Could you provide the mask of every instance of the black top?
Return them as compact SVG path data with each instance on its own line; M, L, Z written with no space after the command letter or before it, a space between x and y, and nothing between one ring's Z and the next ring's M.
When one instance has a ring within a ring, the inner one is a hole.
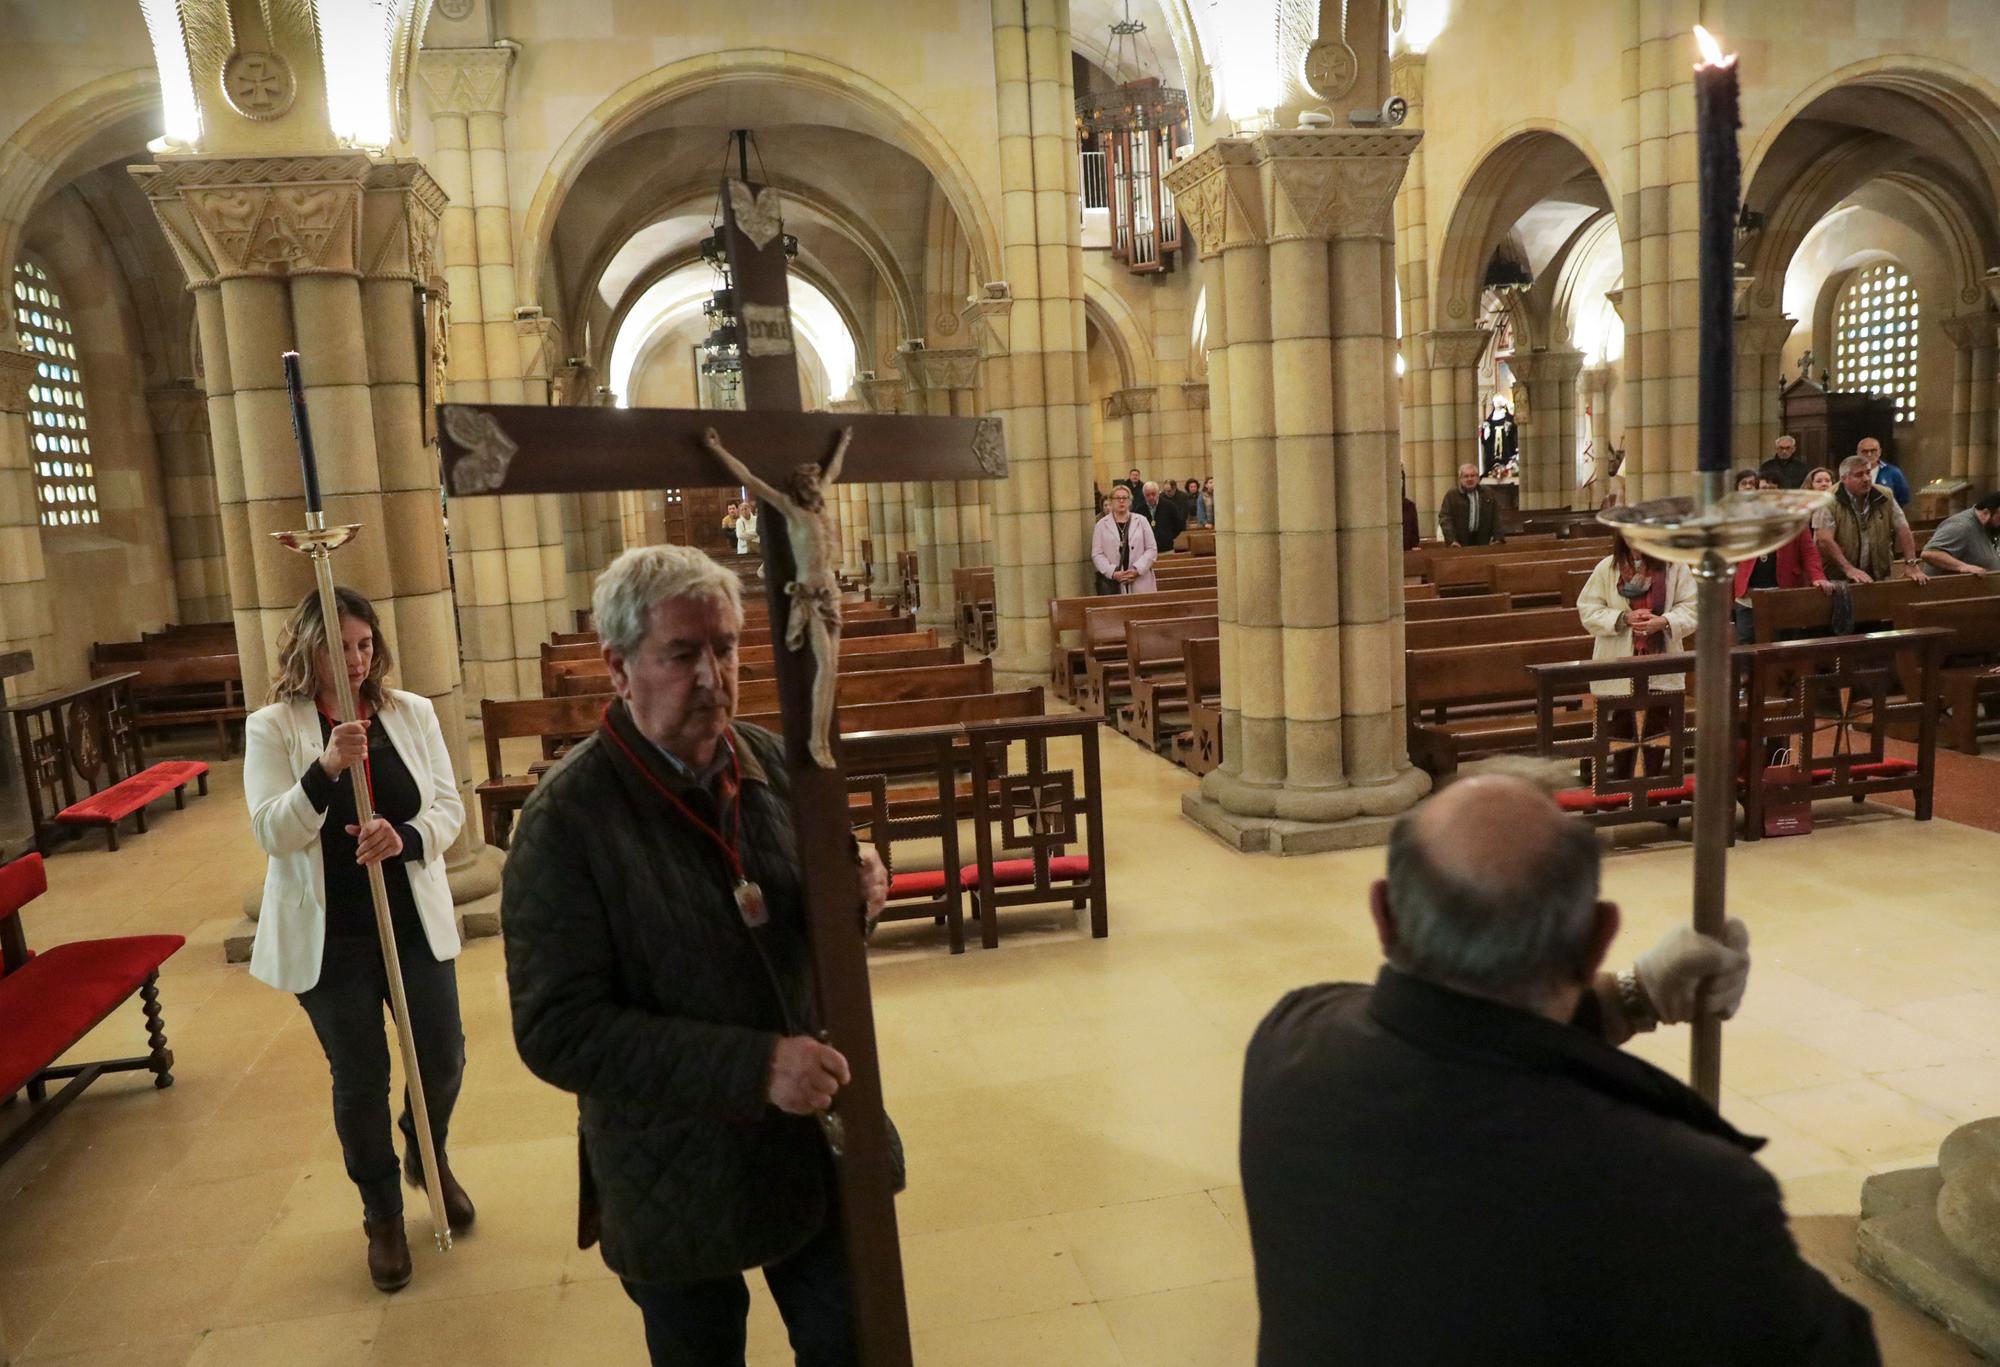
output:
M1612 1363L1625 1367L1861 1367L1879 1362L1868 1317L1802 1260L1791 1240L1776 1181L1749 1156L1758 1143L1738 1133L1688 1087L1577 1024L1567 1025L1384 969L1375 985L1324 984L1288 994L1261 1024L1247 1052L1243 1089L1241 1163L1261 1310L1260 1367L1434 1367Z
M321 839L326 888L326 934L329 938L376 935L373 907L366 870L356 859L357 841L345 828L358 822L352 780L360 766L351 766L334 781L315 760L299 782L315 810L326 814ZM384 863L385 885L399 937L420 929L405 863L424 859L422 836L408 823L422 810L424 794L379 721L370 726L368 768L376 814L392 822L404 845L400 861ZM319 716L322 746L330 739L333 723L323 712Z
M1768 588L1776 588L1780 586L1776 560L1776 550L1755 559L1747 588L1751 589Z

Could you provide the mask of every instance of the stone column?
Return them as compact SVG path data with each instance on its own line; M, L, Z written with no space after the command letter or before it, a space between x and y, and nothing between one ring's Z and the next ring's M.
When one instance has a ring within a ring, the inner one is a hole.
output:
M1972 482L1975 499L1992 489L2000 472L2000 452L1995 448L1996 364L1995 332L2000 314L1982 312L1943 319L1942 326L1954 345L1954 378L1950 475Z
M918 553L920 588L919 627L954 627L953 571L960 566L977 564L981 543L977 481L936 481L911 483L909 546ZM976 394L982 358L979 347L907 349L898 352L897 360L915 411L940 416L976 417Z
M1431 371L1434 343L1426 344L1431 328L1430 263L1424 148L1419 142L1395 201L1397 275L1401 301L1401 352L1405 365L1401 388L1401 462L1408 479L1409 495L1427 522L1453 481L1456 467L1447 444L1441 445L1433 425L1444 417L1434 396ZM1409 104L1404 129L1423 130L1427 61L1423 53L1403 52L1390 62L1391 91Z
M336 561L336 577L375 602L397 661L395 681L435 702L469 816L449 855L456 900L489 894L497 884L497 860L482 860L465 740L457 636L448 581L435 449L425 441L419 373L431 346L418 332L417 288L430 277L444 193L417 162L342 153L264 158L165 156L136 174L192 284L201 336L217 494L237 642L246 681L270 678L281 623L314 585L309 561L277 545L270 533L304 525L299 472L280 357L288 347L301 351L329 523L358 522L362 530Z
M873 553L872 591L881 596L894 591L898 583L895 571L896 556L910 549L909 534L910 512L916 485L908 482L864 484ZM857 387L869 411L879 414L905 412L905 385L900 379L876 378L857 382Z
M1734 402L1736 425L1731 462L1736 469L1757 469L1774 454L1774 443L1781 434L1781 408L1779 397L1783 345L1796 327L1796 320L1781 314L1775 317L1740 318L1736 321L1735 338L1736 378Z
M203 391L190 383L148 389L146 396L162 469L168 538L176 587L178 619L183 622L229 621L231 610L213 463L209 448L207 400Z
M1584 360L1581 352L1546 350L1511 354L1505 359L1515 378L1528 386L1530 399L1529 421L1523 425L1519 498L1522 509L1568 507L1574 493L1577 428L1576 381Z
M1047 601L1088 592L1087 560L1091 520L1088 402L1077 152L1071 64L1070 0L992 0L1004 259L1013 301L1009 350L988 364L989 409L1003 419L1011 469L994 493L993 531L998 645L993 664L1010 687L1045 679L1050 641Z
M1580 374L1582 408L1592 414L1591 433L1593 461L1590 488L1580 487L1574 492L1573 503L1578 508L1595 507L1602 503L1606 469L1613 438L1609 421L1609 403L1614 367L1601 363L1585 367Z
M1695 492L1699 338L1698 173L1692 82L1695 47L1691 27L1700 19L1700 0L1637 0L1632 46L1625 50L1627 140L1621 153L1619 178L1627 189L1618 216L1625 265L1621 314L1625 321L1626 477L1628 495L1634 502Z
M38 380L39 357L0 345L0 649L31 651L35 667L9 688L18 697L45 690L55 674L53 623L41 540L33 456L28 420L30 386ZM0 322L11 318L11 312L0 313Z
M1425 533L1434 535L1437 510L1444 495L1454 484L1459 465L1478 462L1477 432L1481 416L1479 397L1479 366L1493 335L1487 328L1433 330L1417 340L1428 361L1428 401L1424 406L1429 437L1426 483L1421 488L1416 472L1412 471L1410 489Z
M1221 361L1210 360L1219 485L1227 477L1228 516L1218 540L1223 681L1224 763L1183 800L1185 814L1238 848L1290 853L1379 842L1393 818L1428 791L1429 779L1407 761L1403 700L1397 402L1394 369L1392 201L1420 134L1398 130L1274 131L1222 139L1169 172L1169 181L1212 275L1210 336L1222 340Z
M446 393L454 400L505 403L547 402L547 386L527 384L528 365L546 346L546 320L530 309L525 332L518 319L505 132L507 81L516 48L503 46L424 49L417 66L432 114L439 183L450 200L443 217L441 248L452 318ZM571 587L564 552L564 509L557 495L467 500L451 508L451 551L465 652L468 703L535 695L540 689L540 647L550 632L568 626Z

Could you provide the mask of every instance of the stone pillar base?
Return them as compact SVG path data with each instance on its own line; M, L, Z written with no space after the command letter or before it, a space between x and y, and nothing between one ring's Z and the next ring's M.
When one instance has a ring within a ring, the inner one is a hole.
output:
M1973 1225L1959 1230L1961 1244L1969 1231L1989 1254L1994 1243L1979 1210L1993 1199L1978 1178L1990 1175L1996 1150L2000 1150L2000 1122L1990 1119L1963 1126L1945 1141L1938 1166L1907 1169L1872 1176L1863 1183L1856 1260L1859 1268L1938 1321L1986 1358L2000 1358L2000 1286L1957 1246L1940 1219L1941 1200L1962 1223L1970 1215ZM1947 1169L1955 1173L1967 1189L1955 1197L1946 1193Z
M499 890L504 857L500 851L490 846L481 845L471 857L461 861L450 861L447 865L447 879L455 906L463 909L469 904L496 894Z
M1386 845L1396 819L1392 816L1361 816L1337 822L1307 822L1238 814L1195 792L1182 796L1182 814L1194 824L1209 832L1240 853L1261 852L1284 856Z

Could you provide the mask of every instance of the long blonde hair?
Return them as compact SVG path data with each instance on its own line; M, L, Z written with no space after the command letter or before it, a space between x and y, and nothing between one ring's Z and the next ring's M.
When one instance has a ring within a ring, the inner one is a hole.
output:
M318 696L317 660L324 651L329 662L334 661L316 589L303 598L282 627L277 644L278 668L269 699L273 702ZM337 586L334 591L340 617L362 621L369 626L374 643L371 667L360 688L361 698L373 712L382 710L390 702L382 681L394 663L375 610L364 596L349 588Z

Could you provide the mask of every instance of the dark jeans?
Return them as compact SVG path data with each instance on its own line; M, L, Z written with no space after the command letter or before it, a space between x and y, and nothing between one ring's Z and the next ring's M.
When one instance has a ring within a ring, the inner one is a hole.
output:
M374 1220L400 1215L403 1209L398 1157L389 1122L390 1052L384 1008L390 997L379 942L370 937L328 937L320 981L299 997L326 1054L331 1070L334 1121L348 1174L361 1193L365 1217ZM459 1014L454 961L437 962L420 930L398 934L398 947L415 1044L436 1150L444 1155L449 1120L464 1076L464 1042ZM400 1124L407 1145L416 1146L416 1131L406 1092Z
M624 1290L642 1311L653 1367L744 1367L749 1290L741 1274L693 1283L672 1285L623 1281ZM856 1367L860 1360L855 1343L841 1232L837 1217L831 1213L821 1231L797 1254L761 1269L783 1319L798 1367Z
M1734 604L1733 610L1736 644L1748 645L1754 643L1754 620L1752 607L1747 604Z

